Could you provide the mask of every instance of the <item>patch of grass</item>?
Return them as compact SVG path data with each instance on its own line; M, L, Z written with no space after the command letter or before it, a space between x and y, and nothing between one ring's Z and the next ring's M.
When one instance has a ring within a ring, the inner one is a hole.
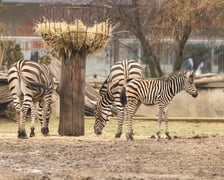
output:
M201 136L223 136L224 134L224 122L210 122L184 121L170 121L169 124L169 131L172 136L178 136L190 137L198 135ZM135 119L133 124L133 128L135 136L151 136L156 134L158 127L158 122L156 121L144 120L139 120ZM104 132L110 133L114 135L116 131L117 126L117 122L114 118L113 120L108 122L108 123L104 129ZM165 124L166 123L162 122L161 129L161 135L164 135L165 128ZM123 128L123 133L125 133L125 122Z
M169 121L169 130L171 135L180 137L205 136L224 136L224 122L204 122L190 121L192 122L186 121L175 121ZM146 138L156 134L157 129L158 125L157 121L142 120L134 119L133 126L135 137L140 138ZM17 130L18 126L15 121L4 119L0 119L0 137L17 137ZM116 132L117 128L117 118L112 118L109 122L108 120L106 127L104 128L102 138L113 138ZM93 128L95 120L92 116L92 118L85 118L85 137L91 138L97 138L94 132ZM59 117L53 115L49 124L50 134L54 136L58 136ZM35 128L36 134L41 134L39 121L35 121ZM163 121L161 128L162 136L164 136L165 123ZM27 134L29 133L30 125L30 120L26 124ZM126 126L124 121L122 139L125 139L124 135Z

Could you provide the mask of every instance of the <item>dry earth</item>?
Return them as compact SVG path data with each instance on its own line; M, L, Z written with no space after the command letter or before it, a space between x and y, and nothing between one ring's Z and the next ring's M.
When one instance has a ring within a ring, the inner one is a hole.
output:
M92 138L49 136L47 137L38 136L25 140L21 140L14 137L0 137L0 180L35 179L45 180L48 179L56 180L67 179L65 180L80 179L96 180L103 179L113 180L122 179L135 179L139 180L148 179L200 179L224 179L224 137L206 137L180 138L171 140L163 139L159 142L156 139L142 138L137 139L132 142L123 139L119 140L111 138L107 140L100 136Z

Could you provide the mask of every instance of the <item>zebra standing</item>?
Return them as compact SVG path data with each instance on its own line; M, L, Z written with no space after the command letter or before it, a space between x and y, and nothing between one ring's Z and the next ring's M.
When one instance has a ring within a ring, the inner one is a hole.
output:
M42 134L46 136L49 132L48 125L50 117L50 106L52 102L52 96L54 84L53 77L50 73L47 67L43 64L39 64L33 61L21 60L16 63L9 69L8 74L9 89L11 94L13 98L14 105L16 110L16 116L18 123L18 138L27 138L25 127L25 123L28 109L31 108L31 121L32 121L30 137L35 136L34 129L35 111L34 104L38 101L38 117L40 121L41 125L41 130Z
M124 113L124 109L120 102L120 93L123 86L128 82L125 81L129 81L133 79L142 78L143 76L141 65L134 60L125 60L115 63L111 68L110 73L109 75L102 85L99 91L101 97L100 101L97 104L95 112L95 119L94 130L95 134L101 134L104 127L105 127L106 123L106 122L111 115L111 107L113 103L115 104L117 112L118 118L118 128L115 137L120 137L122 133L123 119Z
M133 80L129 83L128 83L126 89L124 86L121 92L121 101L122 105L126 108L126 121L127 125L126 134L126 138L132 140L133 138L132 120L134 115L141 103L148 105L158 105L159 112L158 113L158 132L157 130L158 141L161 138L160 133L161 124L162 120L165 120L165 133L169 140L171 137L168 130L168 105L176 94L183 90L194 97L197 97L198 93L194 83L194 75L193 71L181 71L179 72L175 72L170 74L167 78L151 79L139 79Z

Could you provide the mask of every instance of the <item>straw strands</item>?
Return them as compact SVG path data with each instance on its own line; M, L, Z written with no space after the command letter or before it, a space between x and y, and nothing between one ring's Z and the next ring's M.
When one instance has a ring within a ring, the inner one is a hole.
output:
M37 22L35 28L35 32L40 35L49 48L50 51L53 51L59 54L59 56L64 55L65 52L68 57L76 53L84 52L89 53L93 53L107 45L109 39L111 38L114 27L109 23L109 19L104 22L96 24L92 27L88 27L84 25L84 23L80 20L75 20L69 24L65 21L61 22L52 22L45 19L43 23Z

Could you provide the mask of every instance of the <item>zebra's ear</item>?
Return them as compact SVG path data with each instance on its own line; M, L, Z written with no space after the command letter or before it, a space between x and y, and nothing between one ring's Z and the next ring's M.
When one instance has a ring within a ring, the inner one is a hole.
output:
M194 82L194 71L187 71L187 74L186 75L189 82L192 83Z
M195 74L195 73L196 72L192 71L191 72L190 78L191 76L194 80Z
M195 74L194 71L187 71L186 76L188 77L186 78L193 77L194 77Z

